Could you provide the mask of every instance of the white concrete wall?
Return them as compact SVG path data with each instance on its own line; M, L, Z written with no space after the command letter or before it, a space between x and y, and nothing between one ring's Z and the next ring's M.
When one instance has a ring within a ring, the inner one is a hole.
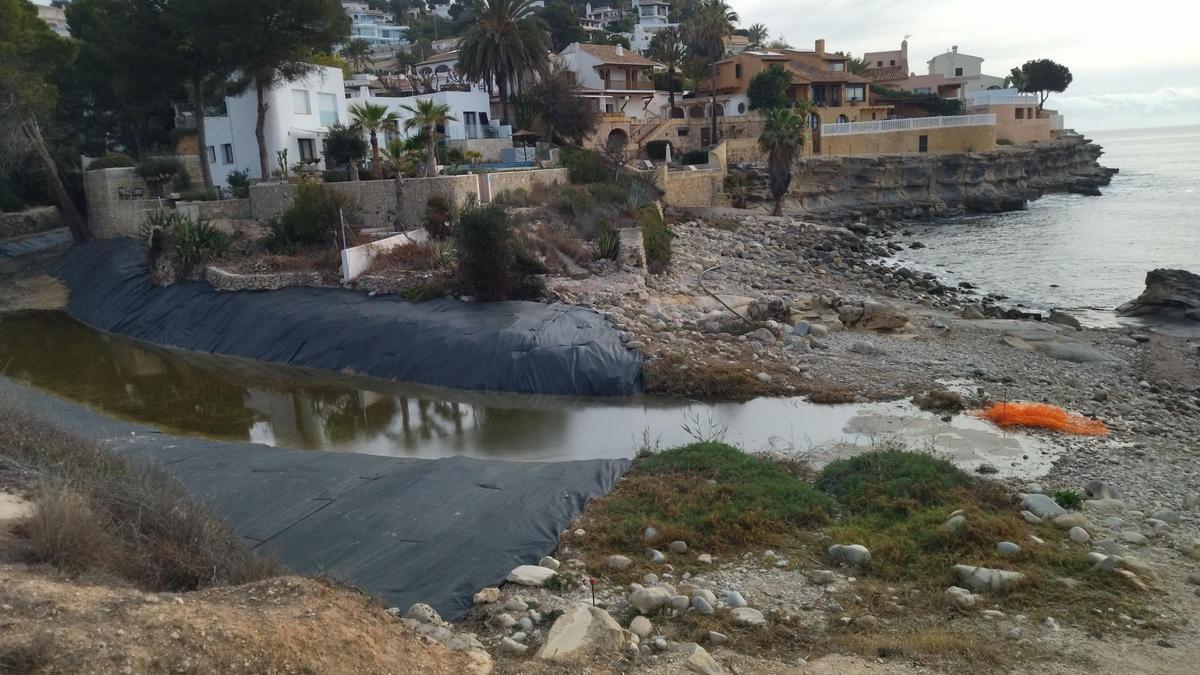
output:
M971 77L980 75L983 58L956 52L947 52L936 56L929 61L929 74L941 74L947 77L956 77L956 69L961 67L963 71L961 77Z
M479 114L486 114L490 125L491 120L490 109L490 98L485 91L474 90L469 92L453 91L444 91L408 97L382 97L374 96L362 97L357 95L345 101L350 106L368 103L387 106L389 110L397 115L400 119L395 137L406 138L417 133L416 129L406 132L403 127L404 121L413 117L413 113L405 110L403 106L415 107L417 100L433 99L437 104L446 104L455 120L446 124L446 136L451 139L467 139L466 112L473 112L479 121Z
M368 270L377 256L391 251L396 248L412 243L427 241L427 235L423 229L418 229L358 246L348 248L341 250L342 276L343 283L354 280Z

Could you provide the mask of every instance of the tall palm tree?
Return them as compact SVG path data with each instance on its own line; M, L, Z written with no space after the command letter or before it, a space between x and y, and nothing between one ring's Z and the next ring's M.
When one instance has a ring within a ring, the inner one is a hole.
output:
M801 102L792 108L781 107L772 109L766 112L764 118L764 128L758 139L759 149L768 156L768 171L770 188L775 201L773 215L777 216L781 215L783 199L787 194L792 178L792 171L796 158L802 150L806 139L805 130L812 106L807 102Z
M463 74L471 79L496 83L501 101L503 122L508 122L508 100L515 86L519 88L521 82L529 74L543 71L549 63L549 39L545 24L536 13L535 0L469 0L467 11L470 18L470 27L461 39L458 63Z
M349 106L348 111L351 118L353 127L369 133L370 144L372 153L372 169L373 177L377 180L382 179L382 165L378 135L380 131L394 129L400 118L394 113L389 111L387 106L364 102Z
M710 113L710 141L715 144L717 140L716 99L716 64L725 57L725 39L733 33L733 27L740 19L725 0L698 0L689 27L693 41L704 46L709 61L711 90Z
M688 53L686 45L682 41L678 28L672 27L657 33L652 39L650 45L651 58L660 63L666 68L668 78L669 118L675 107L675 77Z
M449 105L436 103L431 99L418 99L413 106L401 106L404 110L411 112L413 116L404 120L403 126L406 131L419 130L426 135L426 176L432 177L437 175L437 166L435 150L435 141L438 134L437 127L443 126L450 121L456 121L455 117L449 114Z
M748 36L748 48L760 48L764 46L769 37L769 32L766 26L760 23L757 23L750 26L747 30Z
M374 60L371 54L371 48L369 44L365 39L360 38L356 38L351 40L341 49L341 55L356 73L362 73L366 71L374 64Z

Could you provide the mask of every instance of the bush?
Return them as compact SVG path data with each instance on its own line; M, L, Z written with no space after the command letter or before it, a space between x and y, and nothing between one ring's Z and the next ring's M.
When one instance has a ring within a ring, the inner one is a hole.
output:
M517 206L522 207L535 205L535 201L532 196L529 190L525 188L519 187L504 191L494 196L492 201L495 203L510 206Z
M229 237L223 232L205 221L196 222L186 217L176 224L171 235L174 242L176 254L183 274L187 276L196 265L209 262L225 254L229 247Z
M619 232L607 223L602 223L597 230L593 242L595 246L597 258L615 260L618 256L620 249L620 239Z
M684 165L703 165L708 163L709 159L709 154L707 150L691 150L684 153L680 156L680 163Z
M587 190L597 202L609 204L625 204L629 192L620 185L610 182L604 183L595 183L587 186Z
M181 160L177 157L153 157L140 162L135 168L135 173L144 179L149 180L165 181L178 174L185 172Z
M855 457L830 463L819 475L816 482L818 488L835 497L848 512L858 514L875 514L900 517L934 506L946 503L957 488L966 488L973 484L972 478L947 461L923 453L898 450L880 450L862 454Z
M87 171L99 170L113 168L123 168L136 166L134 160L126 154L122 153L109 153L104 156L97 159L88 165Z
M648 157L657 160L665 160L667 148L671 147L674 153L672 143L668 140L656 140L645 143L645 149Z
M495 204L484 206L469 204L461 210L455 232L458 255L459 280L462 292L482 300L503 300L526 296L533 290L525 278L529 275L545 269L525 248L517 237L512 222L503 207Z
M229 173L227 177L227 181L232 191L235 198L242 199L249 197L250 180L248 170L236 170Z
M304 182L299 185L292 205L271 223L271 232L264 241L266 248L274 253L294 253L302 247L336 243L342 220L341 211L348 209L348 200L345 196L326 186L318 183Z
M1054 492L1052 496L1055 502L1060 506L1067 509L1079 509L1083 503L1083 497L1079 492L1072 490L1060 490Z
M111 573L153 592L184 592L217 585L240 584L273 576L278 568L251 553L239 537L186 493L176 480L160 470L140 465L61 430L0 400L0 472L8 483L49 486L40 492L51 501L37 504L34 521L25 533L39 537L39 550L73 567L86 563L86 569ZM86 523L105 538L80 530ZM71 537L85 538L74 544Z
M596 201L591 191L581 186L563 185L558 187L551 201L552 208L562 215L571 216L582 216L594 210L597 206Z
M187 189L180 192L180 201L214 201L220 199L219 191L215 188L198 187L198 188Z
M454 232L452 221L453 217L451 205L447 199L436 194L428 199L423 219L423 226L429 236L434 239L445 239L451 237Z
M669 267L672 258L671 241L675 236L667 227L662 217L654 207L644 207L641 212L638 219L642 232L647 268L653 274L660 274Z
M571 182L584 184L604 182L611 179L612 167L600 153L583 148L568 145L560 150L560 163L568 169Z

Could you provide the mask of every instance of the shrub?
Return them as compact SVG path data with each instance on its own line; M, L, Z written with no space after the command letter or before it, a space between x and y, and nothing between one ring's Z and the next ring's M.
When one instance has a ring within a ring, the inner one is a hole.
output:
M1004 138L996 139L996 144L1000 146L1009 146L1014 145L1013 141L1009 139Z
M135 174L147 180L165 181L177 174L184 173L184 167L179 157L153 157L140 162L135 168Z
M322 172L322 180L326 183L334 183L349 182L350 178L349 174L346 170L338 169L333 169Z
M604 157L600 153L583 148L572 146L568 146L561 149L560 154L560 163L569 170L570 179L572 183L595 183L611 180L612 168Z
M239 537L186 493L176 480L158 469L145 466L60 430L5 401L0 401L0 469L6 480L50 487L51 503L47 506L38 505L44 516L34 529L43 542L63 542L58 548L42 548L74 564L87 563L88 569L113 573L151 592L182 592L218 585L247 583L273 575L278 568L251 553ZM107 535L108 542L79 529L85 522ZM92 543L88 552L68 539L79 536ZM84 520L78 524L67 514Z
M470 204L461 210L455 232L458 255L459 280L462 292L482 300L499 300L512 299L524 295L532 290L526 283L526 275L538 272L539 262L526 250L517 237L512 222L503 207L493 204L482 206Z
M627 190L620 185L610 182L596 183L587 186L587 190L597 202L611 204L625 204L627 196Z
M648 157L657 160L665 160L667 148L671 146L673 151L673 146L669 140L655 140L645 143L645 149Z
M869 513L902 517L920 510L947 503L956 488L965 488L973 484L972 478L947 461L923 453L889 449L865 453L851 458L830 463L819 475L816 482L818 488L835 497L847 511L858 514Z
M107 523L96 514L87 498L64 487L42 485L36 495L33 516L24 523L23 532L31 544L35 558L40 562L47 563L71 572L81 572L95 567L111 555L114 544Z
M452 211L449 201L444 197L436 195L428 199L423 219L423 226L429 236L435 239L445 239L453 236Z
M733 207L743 209L747 207L747 203L750 192L750 186L748 178L746 174L742 172L728 174L724 180L724 187L726 192L729 196Z
M551 203L554 210L563 215L570 216L581 216L594 210L597 205L592 192L582 186L561 185L554 194Z
M220 199L219 192L214 188L197 187L199 188L186 189L180 193L180 201L214 201Z
M264 241L266 248L274 253L293 253L303 247L337 242L342 220L341 212L348 208L348 198L328 187L318 183L306 182L298 186L296 196L291 206L271 223L271 231Z
M175 246L175 251L182 271L186 276L196 265L206 263L225 254L229 246L229 236L204 220L197 222L185 217L181 221L177 222L171 235Z
M707 164L709 160L709 154L707 150L689 150L680 156L680 163L684 165L700 165Z
M95 160L88 165L87 171L99 170L113 168L118 168L135 167L135 162L131 157L123 153L109 153Z
M248 170L236 170L229 173L227 177L227 181L232 191L235 198L242 199L249 197L250 180Z
M529 190L525 188L519 187L504 191L493 197L493 202L504 205L513 206L533 206L535 202Z
M1083 503L1083 498L1081 494L1074 490L1060 490L1054 492L1052 496L1054 500L1059 506L1069 509L1079 509Z
M662 217L654 207L645 207L639 214L639 222L642 232L647 268L653 274L660 274L669 267L672 258L671 241L675 236L667 227Z
M620 237L618 231L607 223L602 223L597 230L593 242L595 246L597 258L615 260L619 254L620 246Z

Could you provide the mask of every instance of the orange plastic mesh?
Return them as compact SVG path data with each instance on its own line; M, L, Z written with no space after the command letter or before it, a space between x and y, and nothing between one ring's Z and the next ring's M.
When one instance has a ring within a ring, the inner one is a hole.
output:
M1109 430L1105 424L1101 421L1070 413L1059 407L1046 404L1022 402L1000 402L975 413L979 417L988 420L1001 427L1023 427L1040 428L1081 435L1107 435Z

